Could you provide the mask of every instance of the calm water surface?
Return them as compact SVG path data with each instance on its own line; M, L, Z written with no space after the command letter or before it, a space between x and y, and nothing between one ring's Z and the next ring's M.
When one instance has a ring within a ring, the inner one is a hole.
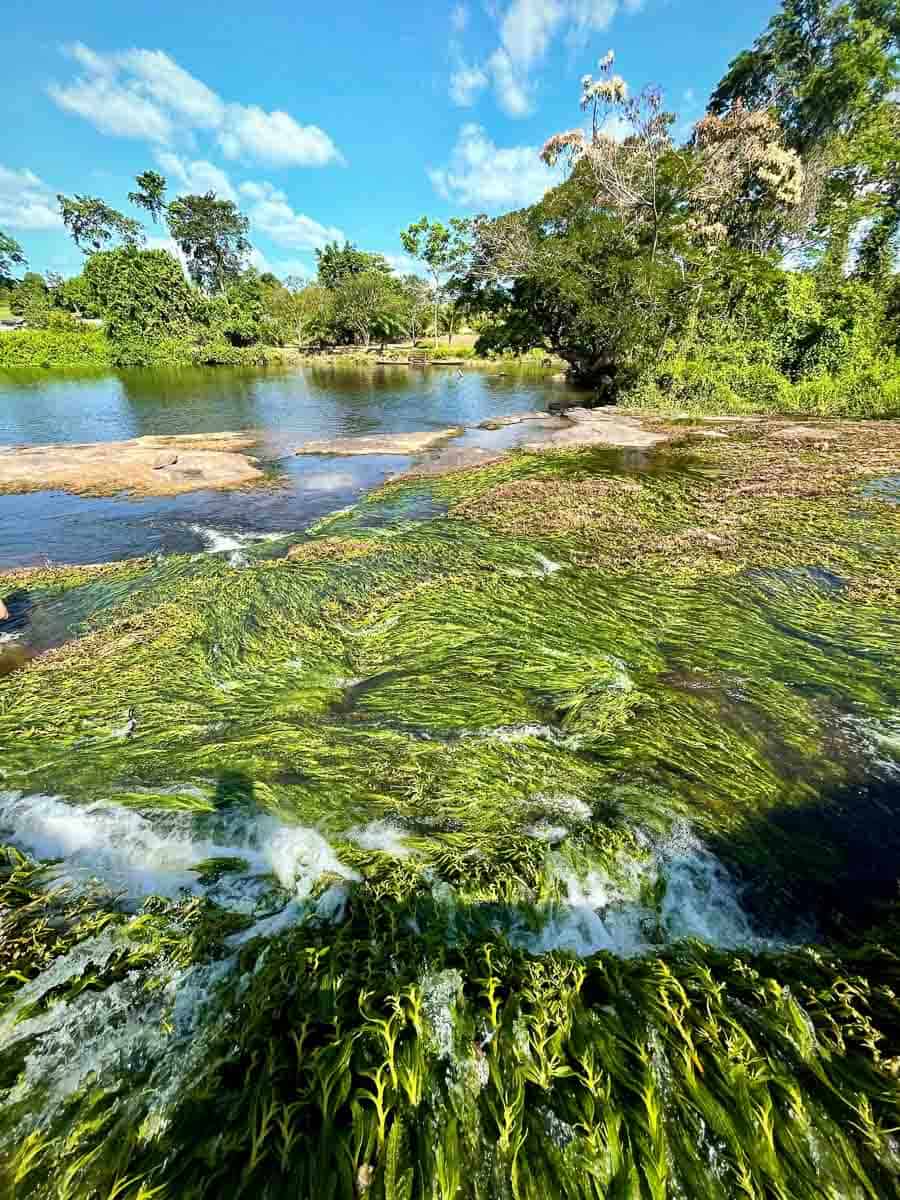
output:
M291 449L309 439L437 429L453 425L475 426L487 417L541 408L564 386L534 375L435 368L425 371L396 368L356 370L323 366L291 371L277 370L213 369L87 373L25 371L0 373L0 444L113 441L142 436L258 429L260 452L283 486L236 493L198 492L178 497L143 500L74 497L58 491L0 497L0 566L44 562L90 562L150 553L211 549L252 534L295 530L345 504L414 461L407 457L294 456ZM528 436L527 426L493 434L469 434L464 441L503 445Z

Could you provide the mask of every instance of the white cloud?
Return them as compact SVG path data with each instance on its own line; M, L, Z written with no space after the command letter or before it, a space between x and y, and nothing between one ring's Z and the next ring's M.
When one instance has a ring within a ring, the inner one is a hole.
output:
M449 165L427 171L432 184L442 196L471 208L482 207L488 210L524 206L535 202L550 188L561 181L562 171L549 168L540 160L538 148L526 146L498 148L480 125L469 123L461 128Z
M5 227L34 231L59 228L62 224L55 195L39 177L28 169L12 169L0 165L0 228Z
M243 183L240 188L241 195L251 202L247 212L252 225L278 245L297 250L310 250L322 247L332 240L345 241L345 236L339 228L324 226L311 218L292 209L285 194L267 181Z
M531 110L531 105L526 78L518 73L507 51L499 47L488 61L493 78L496 98L504 112L513 117L526 116Z
M608 28L616 14L618 6L617 0L575 0L572 4L572 25L566 38L570 45L577 48L585 45L592 34L602 32ZM637 4L632 4L632 10L639 6L641 0L637 0Z
M511 61L518 67L527 69L543 57L556 30L568 13L567 8L579 8L584 5L578 0L567 6L557 0L513 0L502 20L500 28L501 42Z
M135 76L134 88L142 89L157 102L185 117L195 128L216 128L223 122L225 105L212 90L181 67L163 51L135 49L116 56L118 63Z
M450 79L450 98L458 105L469 106L490 77L497 102L510 117L524 117L533 109L533 74L544 60L556 38L564 32L567 44L572 48L582 47L592 35L607 29L622 4L627 12L637 12L642 6L644 0L510 0L505 9L497 7L487 9L497 25L498 44L482 65L467 66L455 36L451 41L451 56L456 64ZM457 34L464 27L453 27Z
M424 269L423 264L403 253L383 253L382 256L397 274L402 275L407 275L411 274L422 275Z
M603 122L600 128L600 132L615 141L622 142L633 132L632 126L624 117L614 114L610 114Z
M315 125L302 125L286 112L225 101L161 50L137 49L101 54L78 42L65 50L83 72L67 84L51 83L49 94L61 108L85 118L101 131L116 136L140 138L162 145L171 145L179 135L189 135L193 129L213 133L226 157L281 166L322 166L345 161L327 133Z
M489 84L488 76L481 67L467 65L461 62L459 67L452 73L450 83L450 97L453 103L461 107L468 107L472 105L480 92Z
M274 166L324 166L331 162L341 163L345 161L327 134L316 125L301 126L287 113L280 111L267 112L257 106L228 105L226 120L217 138L223 152L228 159L247 158Z
M237 195L226 172L214 164L204 160L187 161L171 151L162 151L157 154L157 161L164 171L178 183L182 192L193 194L204 194L209 191L213 191L221 198L236 201Z
M137 93L121 86L115 78L104 74L79 78L68 86L50 85L49 94L58 106L87 120L102 132L117 136L140 138L159 143L167 143L173 135L172 121L156 104Z

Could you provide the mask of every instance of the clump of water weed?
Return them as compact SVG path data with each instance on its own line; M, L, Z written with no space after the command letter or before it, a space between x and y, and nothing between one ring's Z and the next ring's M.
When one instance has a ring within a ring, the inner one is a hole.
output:
M900 1054L896 913L898 710L897 505L859 490L883 466L881 446L866 434L857 460L827 453L774 440L770 427L750 426L736 438L684 441L648 466L594 451L520 455L454 478L404 483L310 531L295 558L274 559L248 544L241 567L210 554L32 580L35 605L60 604L65 641L0 684L0 892L0 1194L32 1199L279 1196L443 1200L696 1196L870 1197L897 1194Z

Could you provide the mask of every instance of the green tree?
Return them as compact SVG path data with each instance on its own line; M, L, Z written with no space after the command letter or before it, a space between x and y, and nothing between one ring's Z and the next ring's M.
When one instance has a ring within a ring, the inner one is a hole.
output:
M27 272L13 292L10 308L13 313L24 318L28 324L38 327L46 326L51 306L51 298L44 278L36 272Z
M189 335L192 324L202 318L202 298L191 288L176 258L164 250L147 250L127 245L114 250L93 254L88 261L83 274L92 299L101 309L109 339L127 348L136 344Z
M432 302L431 289L423 279L413 274L409 274L401 278L400 284L402 297L401 316L404 329L414 347L424 326L428 310Z
M342 248L337 242L333 242L316 251L319 284L327 288L338 289L348 276L371 272L388 275L393 271L383 255L362 251L347 241Z
M480 354L508 350L520 353L541 346L567 361L572 379L595 390L602 403L614 402L621 391L632 385L686 316L692 290L683 262L671 254L651 254L649 247L615 215L596 208L593 181L578 170L572 178L529 209L492 221L482 218L473 227L474 243L468 272L461 278L461 297L467 305L492 315L475 344Z
M13 271L18 267L26 265L27 261L18 242L9 236L0 231L0 282L5 282L11 279Z
M424 264L433 281L434 337L438 339L439 309L445 285L463 267L469 248L470 222L457 218L451 218L449 228L424 216L400 233L401 242L406 252Z
M374 270L347 275L335 292L335 319L352 330L355 340L368 349L373 336L387 337L400 326L402 298L395 280L381 271Z
M895 0L786 0L751 49L740 52L711 96L709 110L719 114L729 111L739 102L750 108L776 108L790 146L805 154L838 133L845 134L857 128L870 112L895 91L897 84L897 53L900 36L900 18Z
M147 170L136 176L137 190L129 193L128 198L131 203L146 210L156 225L167 208L165 197L167 182L164 176L152 170Z
M106 248L115 238L127 245L135 245L143 241L143 232L139 222L122 214L109 206L100 198L76 195L68 197L59 193L58 198L61 217L77 246L86 254L96 253Z
M867 227L858 269L866 278L883 280L889 268L900 222L900 117L898 113L898 47L900 43L900 13L895 0L786 0L754 45L737 56L710 99L711 113L728 113L739 105L776 111L789 146L804 155L819 192L817 210L806 242L811 249L824 250L822 266L840 274L845 270L854 231L865 220Z
M308 283L294 291L288 290L289 301L286 307L285 317L292 327L298 348L314 345L324 345L333 339L335 300L335 292L317 283Z
M211 191L203 195L187 195L173 200L167 207L168 225L172 236L185 256L190 277L205 291L223 293L228 283L238 278L244 267L251 245L247 237L249 222L232 201L220 199Z

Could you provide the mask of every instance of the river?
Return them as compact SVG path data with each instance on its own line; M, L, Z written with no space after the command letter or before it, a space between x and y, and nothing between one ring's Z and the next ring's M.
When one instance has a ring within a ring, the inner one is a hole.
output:
M186 552L203 549L232 535L298 529L323 514L347 504L391 474L405 469L412 461L405 456L294 457L292 448L311 439L434 430L453 426L474 427L486 418L544 407L563 388L538 374L499 368L491 372L437 368L428 371L393 368L367 370L322 366L289 371L276 369L154 370L95 373L19 371L0 375L0 445L118 441L142 436L252 430L260 435L257 451L280 486L248 494L198 492L175 498L143 500L74 497L58 491L0 497L0 566L46 562L93 562L154 553ZM509 442L514 432L493 440Z
M0 686L0 1195L52 1200L278 1197L391 1200L879 1198L900 1195L900 917L900 510L896 494L900 425L857 426L797 445L777 422L665 426L668 443L639 459L591 448L517 454L473 472L380 485L410 458L295 457L290 448L312 437L436 429L547 406L555 385L515 374L308 371L9 378L0 385L0 442L29 443L252 428L273 479L253 490L146 502L40 494L0 497L0 589L13 617L0 631L12 667ZM464 442L500 446L517 434L469 431Z

